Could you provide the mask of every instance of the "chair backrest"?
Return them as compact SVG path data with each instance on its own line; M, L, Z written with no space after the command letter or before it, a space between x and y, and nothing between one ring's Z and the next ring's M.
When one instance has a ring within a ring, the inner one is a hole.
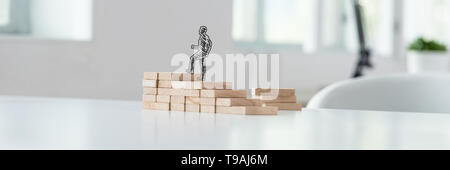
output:
M450 74L402 74L376 77L368 77L344 81L333 84L325 88L313 97L308 104L307 108L320 108L341 109L364 110L392 111L409 112L449 113L450 113Z

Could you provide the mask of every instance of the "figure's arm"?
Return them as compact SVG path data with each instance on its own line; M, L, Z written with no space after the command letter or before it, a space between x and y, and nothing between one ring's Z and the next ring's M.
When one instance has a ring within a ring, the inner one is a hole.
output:
M199 39L197 44L193 44L191 45L191 49L194 49L199 48L200 42L201 44L200 40L201 39Z

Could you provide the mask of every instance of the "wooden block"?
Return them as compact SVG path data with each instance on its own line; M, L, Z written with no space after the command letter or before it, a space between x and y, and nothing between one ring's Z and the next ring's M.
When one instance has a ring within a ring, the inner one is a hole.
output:
M185 100L186 102L185 98L187 97L183 96L171 96L171 101L169 102L176 104L185 104Z
M266 106L268 107L254 106L237 106L229 107L221 106L217 106L216 109L216 113L233 114L255 115L277 115L278 113L278 108L276 107Z
M232 83L230 82L202 82L201 84L199 83L200 84L195 84L195 89L211 89L209 90L218 89L232 89ZM196 87L197 86L199 87Z
M247 98L216 98L216 105L219 106L254 106L254 101L246 99Z
M171 81L163 80L159 80L158 83L158 87L161 88L172 88L172 84Z
M302 107L302 105L301 104L293 103L266 103L262 105L265 106L269 106L278 107L278 110L282 110L297 111L301 111Z
M201 90L201 97L209 97L226 98L245 98L247 95L247 91L245 90Z
M171 103L170 106L170 110L173 111L177 111L184 112L185 110L185 104L179 104Z
M189 73L182 73L182 80L185 81L193 81L194 79L193 78L193 74Z
M200 105L198 104L186 104L185 107L185 111L188 112L200 112Z
M172 73L171 78L172 81L182 81L183 79L183 73Z
M202 78L202 74L194 74L193 77L193 81L202 81L203 79Z
M172 73L170 72L159 72L158 75L158 80L166 80L170 81L172 78Z
M142 85L144 87L151 87L156 88L157 86L157 80L143 80Z
M158 78L158 72L144 72L144 79L147 80L157 80Z
M156 102L156 95L143 95L142 97L142 101L147 102Z
M170 103L171 99L171 96L169 95L157 95L156 98L157 96L156 102L159 103Z
M295 96L295 89L269 89L255 88L253 89L252 90L252 96L278 96L282 97L291 96Z
M188 96L186 98L186 104L200 104L200 97L196 97Z
M182 80L185 81L202 81L202 74L195 74L187 73L183 73L183 77Z
M175 89L165 88L160 88L156 89L158 90L158 95L172 95L173 94L173 90Z
M255 102L270 103L296 103L296 96L279 97L267 96L254 96L249 99Z
M203 105L215 106L216 104L216 98L207 98L201 97L200 100L200 104Z
M202 82L186 81L172 81L172 88L177 89L199 89L194 86L199 86L195 84L201 83Z
M167 111L170 110L169 103L162 103L146 102L142 102L142 105L143 109L161 110Z
M205 105L200 105L200 112L203 113L215 113L215 106Z
M143 88L143 94L146 95L156 95L157 93L157 88Z
M172 89L172 94L170 95L177 96L194 96L198 97L200 94L200 90L190 89Z

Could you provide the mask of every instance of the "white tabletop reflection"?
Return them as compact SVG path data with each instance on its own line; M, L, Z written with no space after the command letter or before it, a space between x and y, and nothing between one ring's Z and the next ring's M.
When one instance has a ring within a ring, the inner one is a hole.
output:
M143 110L139 101L123 101L50 98L0 96L0 149L450 149L450 114L414 113L381 112L373 111L327 110L305 110L298 112L280 111L278 116L253 116L218 114L174 112Z

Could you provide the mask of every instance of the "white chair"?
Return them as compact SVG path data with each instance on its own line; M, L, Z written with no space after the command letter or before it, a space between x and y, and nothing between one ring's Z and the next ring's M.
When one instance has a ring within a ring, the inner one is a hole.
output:
M450 113L450 74L444 74L437 75L427 74L401 74L397 75L370 77L348 80L333 84L327 87L314 96L307 105L307 108L320 108L339 109L362 110L392 111L407 112L449 113Z

